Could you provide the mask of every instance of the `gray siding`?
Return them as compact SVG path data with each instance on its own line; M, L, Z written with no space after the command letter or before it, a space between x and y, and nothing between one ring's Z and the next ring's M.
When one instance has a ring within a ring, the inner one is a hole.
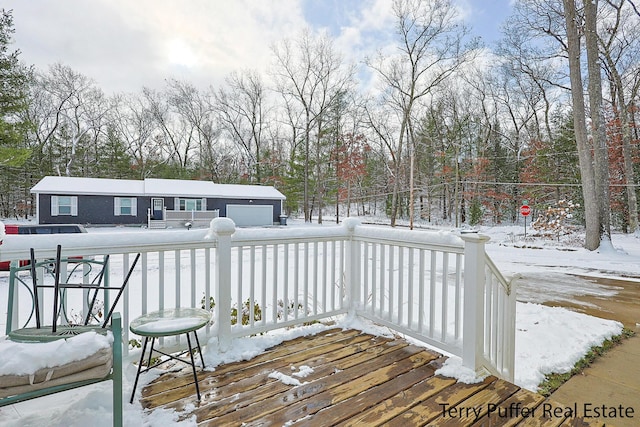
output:
M147 197L137 197L137 216L114 216L114 198L119 196L81 195L77 195L78 207L78 216L65 215L51 216L51 194L40 194L38 199L39 221L40 224L51 224L78 223L88 225L142 225L147 223L147 210L150 205L150 199ZM66 194L56 194L62 196Z

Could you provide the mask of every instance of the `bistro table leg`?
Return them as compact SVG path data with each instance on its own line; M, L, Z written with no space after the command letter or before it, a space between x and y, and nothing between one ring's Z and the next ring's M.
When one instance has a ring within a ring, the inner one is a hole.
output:
M150 368L152 359L154 345L155 343L156 337L152 337L151 341L151 345L149 353L149 355L147 363L147 368Z
M134 384L130 400L130 403L133 403L134 396L138 381L142 368L145 353L148 341L148 337L145 337L143 346L140 359Z
M206 368L205 367L205 365L201 348L198 337L197 332L198 331L195 331L193 332L196 340L197 345L201 360L202 364L202 369Z
M191 343L191 339L190 338L189 333L186 333L189 350L190 360L191 360L191 364L193 371L195 385L197 393L198 401L201 398L196 370Z

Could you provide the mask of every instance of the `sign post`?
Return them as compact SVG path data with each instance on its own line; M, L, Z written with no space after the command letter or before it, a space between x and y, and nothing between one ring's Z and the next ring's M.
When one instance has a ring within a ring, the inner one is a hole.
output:
M520 208L520 212L521 214L524 218L524 237L526 240L526 232L527 216L529 216L531 212L530 206L528 206L527 202L528 201L524 199L523 204Z

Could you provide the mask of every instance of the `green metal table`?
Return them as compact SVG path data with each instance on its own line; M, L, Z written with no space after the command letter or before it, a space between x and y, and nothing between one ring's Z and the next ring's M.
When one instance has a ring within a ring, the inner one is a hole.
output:
M131 332L144 338L144 342L132 393L130 403L132 403L140 374L172 359L178 360L188 364L192 367L194 379L198 400L200 400L200 393L190 336L190 332L194 335L201 360L203 370L205 365L196 331L206 325L212 319L209 311L198 308L175 308L156 311L141 316L132 321L129 327ZM154 348L156 338L181 335L186 333L188 349L177 355L168 354ZM151 365L152 355L154 351L170 358ZM151 345L146 369L142 369L144 359L149 339L151 337ZM181 356L188 352L190 356L190 361L184 360Z

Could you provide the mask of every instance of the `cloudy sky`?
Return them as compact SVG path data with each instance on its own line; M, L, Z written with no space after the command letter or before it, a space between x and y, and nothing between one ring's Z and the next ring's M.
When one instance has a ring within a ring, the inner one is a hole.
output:
M15 34L13 48L20 48L22 61L45 71L50 64L60 62L93 79L107 92L138 92L143 86L161 88L165 78L172 77L206 86L220 82L232 71L246 69L267 70L271 59L270 45L287 37L296 37L305 26L314 29L326 28L336 39L336 47L342 50L345 57L354 60L362 59L365 52L375 49L383 30L390 34L390 0L29 0L3 0L1 8L13 11ZM490 44L498 38L500 25L510 11L510 0L454 0L472 31Z

